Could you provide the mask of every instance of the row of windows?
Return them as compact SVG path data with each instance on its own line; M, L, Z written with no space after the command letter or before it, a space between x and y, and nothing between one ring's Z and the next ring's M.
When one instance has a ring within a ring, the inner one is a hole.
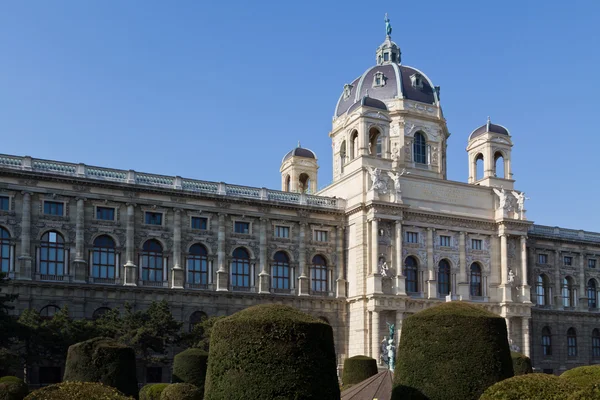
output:
M575 283L572 277L567 276L563 278L561 286L562 307L575 307L577 304L577 288L575 287ZM549 282L549 278L544 274L540 274L536 280L536 296L537 304L541 306L547 306L552 304L551 297L551 288ZM593 309L598 308L598 286L595 279L589 279L587 283L586 290L588 304L588 308Z
M577 356L578 351L576 330L572 327L567 330L567 356L572 358ZM545 356L552 356L552 337L550 328L546 326L542 330L542 354ZM600 330L595 328L592 332L592 345L591 350L593 358L600 358Z
M538 254L538 264L542 264L543 265L548 264L548 255L546 254ZM564 256L563 259L563 265L566 266L572 266L573 264L573 257L571 256ZM596 268L597 263L597 259L588 259L588 268Z
M406 285L406 291L410 293L415 293L419 292L420 285L419 278L419 268L417 258L410 256L405 259L404 266L404 273ZM451 291L451 269L450 264L446 259L439 261L438 268L438 295L443 296L449 295ZM470 268L470 275L469 279L470 285L470 295L474 297L479 297L484 296L482 281L482 272L481 267L478 263L473 263Z
M419 243L419 232L410 232L406 231L405 234L405 241L408 243ZM441 247L451 247L451 236L441 235L439 237L439 242ZM471 239L471 248L474 250L483 250L483 240L479 239Z

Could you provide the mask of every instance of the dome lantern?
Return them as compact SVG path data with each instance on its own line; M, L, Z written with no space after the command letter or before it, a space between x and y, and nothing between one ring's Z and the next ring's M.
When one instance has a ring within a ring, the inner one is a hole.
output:
M383 65L392 63L399 64L401 63L401 53L400 49L396 43L391 40L392 26L389 18L386 12L385 16L386 30L386 38L384 42L377 48L376 53L376 61L377 65Z

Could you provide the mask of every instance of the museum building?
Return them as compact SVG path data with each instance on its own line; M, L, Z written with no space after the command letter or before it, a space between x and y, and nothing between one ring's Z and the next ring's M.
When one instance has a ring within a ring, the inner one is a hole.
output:
M489 121L465 135L470 173L466 183L446 179L448 131L440 100L440 89L420 70L403 64L399 46L391 40L391 27L387 19L385 41L376 49L375 65L344 86L335 108L330 136L333 150L333 182L318 192L317 154L299 145L284 156L281 165L281 190L251 187L10 155L0 155L0 267L12 279L8 290L19 295L14 313L33 307L47 318L66 305L74 318L96 318L104 312L128 302L140 310L155 300L167 299L174 315L189 327L205 316L227 315L255 304L274 302L294 306L332 324L339 364L347 357L363 354L379 359L381 343L393 323L401 335L402 320L409 315L442 302L458 300L476 303L506 319L511 347L531 357L535 368L554 374L576 366L600 362L600 324L598 302L600 234L538 225L526 219L525 192L517 190L511 163L512 136L507 128ZM169 370L156 365L140 373L140 381L169 380ZM41 384L61 374L57 366L44 366L32 373Z

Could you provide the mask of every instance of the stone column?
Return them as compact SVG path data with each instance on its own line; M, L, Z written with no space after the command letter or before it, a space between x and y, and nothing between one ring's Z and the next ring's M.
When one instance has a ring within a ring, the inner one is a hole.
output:
M521 351L525 356L530 357L531 357L530 352L530 319L528 318L523 317L522 320L522 347Z
M396 311L396 318L395 325L397 340L396 345L396 349L400 348L399 347L403 321L404 317L404 313L401 311ZM397 355L397 350L396 353Z
M270 294L270 288L269 281L270 275L268 271L268 265L267 242L267 230L268 218L260 218L260 231L259 254L259 261L261 270L259 274L259 293L266 294Z
M134 232L135 228L135 204L127 203L127 214L126 237L126 262L124 266L124 274L123 281L125 286L137 286L137 267L134 262L135 254Z
M579 255L579 301L578 308L582 310L588 310L587 284L585 277L585 266L584 268L585 253L582 248L582 250Z
M402 221L395 221L395 260L396 280L395 284L396 288L396 295L406 295L405 282L405 277L403 274L403 240Z
M217 280L217 284L216 291L228 291L228 270L226 266L225 241L226 240L225 233L225 213L219 213L218 215L219 219L218 224L218 248L217 255L218 261Z
M85 261L84 250L84 239L85 207L85 199L81 198L77 198L76 217L76 237L75 242L76 246L75 257L73 264L74 271L70 274L73 278L75 282L85 282L87 277L87 262Z
M427 282L428 292L428 298L437 298L437 284L435 274L434 257L433 228L427 228L427 258L428 278Z
M382 338L379 337L379 311L372 311L371 328L371 337L372 341L371 346L372 346L371 357L375 359L378 365L380 362L380 345Z
M185 271L181 262L181 215L182 209L175 209L174 212L173 244L173 266L171 272L171 280L170 284L172 289L181 289L184 287L185 277Z
M507 337L509 342L509 346L511 343L511 329L510 331L511 326L510 321L511 321L509 317L505 317L506 326L507 330Z
M337 247L337 259L336 266L337 270L336 289L336 298L346 298L346 281L344 277L345 276L344 253L344 227L338 226L336 231Z
M21 223L21 254L18 259L19 263L19 268L16 274L16 278L22 280L32 280L32 269L31 242L31 192L22 192L23 197Z
M367 277L367 294L374 294L372 293L380 294L382 293L382 280L378 265L379 261L378 220L374 217L371 221L370 246L370 273Z
M500 235L501 243L501 283L502 302L512 302L512 297L511 287L508 281L508 254L507 237L508 235L504 233Z
M460 269L458 286L459 296L460 300L469 300L470 296L470 285L468 271L470 267L467 265L466 256L466 236L465 232L459 232L459 264Z
M561 309L563 308L562 295L562 281L560 271L560 251L555 249L554 266L554 290L555 306Z
M530 288L528 284L528 280L527 259L527 237L522 235L520 239L521 253L521 272L520 270L521 278L521 301L524 303L531 303Z
M298 280L298 296L305 296L309 295L309 278L306 274L306 240L305 238L306 234L306 230L307 222L300 222L299 243L299 269L300 274Z

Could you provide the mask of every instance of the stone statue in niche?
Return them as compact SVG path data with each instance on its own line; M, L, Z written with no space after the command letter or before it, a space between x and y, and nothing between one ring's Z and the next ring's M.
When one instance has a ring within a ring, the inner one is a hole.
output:
M508 284L513 285L515 281L515 275L512 270L512 269L509 268L508 277Z
M389 267L384 257L380 257L379 260L379 272L382 277L385 278L389 277Z
M400 178L401 176L411 174L405 170L407 169L403 169L402 172L398 173L392 172L387 172L388 175L391 179L394 184L394 200L392 200L396 203L402 203L401 188L401 183Z
M381 169L377 168L368 167L368 171L370 175L372 183L371 188L375 192L383 194L387 193L387 184L383 179L381 175Z

